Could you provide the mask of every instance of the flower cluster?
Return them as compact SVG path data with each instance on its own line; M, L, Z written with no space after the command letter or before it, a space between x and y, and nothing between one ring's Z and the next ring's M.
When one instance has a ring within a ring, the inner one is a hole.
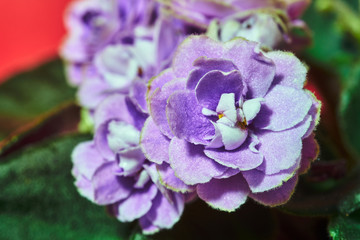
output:
M73 151L73 173L79 193L96 204L108 206L112 215L124 222L138 220L144 233L153 233L164 228L171 228L180 218L186 203L198 197L214 208L226 211L234 211L249 197L265 205L274 206L285 203L291 196L300 174L306 172L319 152L313 132L319 120L320 102L308 91L303 89L306 79L307 67L290 52L268 50L276 46L286 34L287 23L296 23L308 1L246 1L176 0L170 1L138 0L132 1L110 0L82 0L72 3L67 16L68 36L61 49L70 82L79 87L78 98L82 107L88 110L93 123L94 140L79 144ZM279 16L289 20L279 21Z

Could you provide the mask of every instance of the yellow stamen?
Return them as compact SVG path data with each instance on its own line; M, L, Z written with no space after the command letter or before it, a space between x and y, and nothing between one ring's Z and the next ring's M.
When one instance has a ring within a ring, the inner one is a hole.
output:
M236 126L244 130L246 129L247 125L247 123L245 119L243 122L238 121L236 124Z

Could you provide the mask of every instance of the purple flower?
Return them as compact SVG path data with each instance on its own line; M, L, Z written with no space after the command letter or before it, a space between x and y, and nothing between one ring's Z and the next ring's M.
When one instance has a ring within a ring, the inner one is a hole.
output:
M171 22L166 19L159 18L153 27L145 28L137 26L134 30L134 37L131 43L127 44L123 43L112 44L107 46L95 54L93 62L87 69L87 76L83 83L80 85L78 95L81 105L89 109L93 109L106 97L114 93L128 93L130 88L134 81L141 81L146 82L152 77L156 75L169 66L174 51L180 42L185 38L185 34L179 34Z
M179 181L171 170L168 165L157 166L146 159L139 145L140 132L148 115L145 100L146 86L141 80L133 83L129 94L114 94L106 98L96 109L94 114L95 128L95 136L93 141L85 142L78 145L73 152L72 157L74 165L72 172L76 179L75 183L80 194L97 204L109 206L110 212L121 221L128 222L138 219L144 233L153 233L163 228L170 228L179 220L184 208L184 203L193 197L193 187L183 191L189 194L176 193L167 189L159 182L158 171L165 172L164 176Z
M67 61L68 74L70 82L75 85L79 85L82 81L88 77L84 72L87 73L87 70L92 63L95 54L110 44L125 43L132 43L134 40L136 27L148 27L152 26L157 17L157 4L152 0L118 1L120 0L81 0L73 3L69 9L65 21L68 31L68 35L61 49L61 55Z
M217 1L205 0L196 1L186 0L176 0L174 1L163 1L163 5L171 14L189 23L201 28L206 29L210 27L210 32L217 35L216 38L222 41L228 41L235 37L243 37L249 40L260 42L264 46L271 48L278 47L284 40L289 43L294 40L290 30L295 27L308 31L305 23L298 19L309 4L308 0L271 1L265 0L252 0L248 1L238 0ZM214 30L211 23L215 20L218 22L217 26Z
M293 191L299 175L308 169L310 162L317 157L317 144L312 133L319 119L320 104L312 94L303 88L306 78L307 69L293 54L279 51L265 53L261 51L257 43L238 38L225 43L218 42L204 36L193 36L188 38L180 45L173 60L172 67L164 71L150 82L147 98L150 116L146 121L141 134L141 147L147 159L158 164L169 163L177 177L187 185L195 187L199 197L215 208L231 212L244 203L248 196L263 204L272 206L282 204L289 199ZM169 186L176 190L176 185L165 182Z

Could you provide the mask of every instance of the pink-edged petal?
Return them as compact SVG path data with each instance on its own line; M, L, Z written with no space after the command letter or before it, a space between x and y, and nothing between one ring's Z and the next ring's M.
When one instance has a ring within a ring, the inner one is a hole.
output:
M78 173L82 175L88 179L89 180L91 179L95 172L105 161L98 151L94 145L93 141L89 141L78 144L73 151L71 156L74 167L73 169L77 169Z
M246 200L249 193L249 189L246 182L240 173L229 178L221 179L213 179L209 182L204 184L199 184L197 187L197 192L199 197L207 203L214 208L230 212L234 211L243 204Z
M227 93L235 93L235 99L239 99L240 93L241 95L244 88L243 81L240 72L236 70L227 73L216 70L209 72L203 76L196 87L195 92L196 90L196 96L201 106L211 110L216 110L217 107L222 94Z
M288 169L285 169L275 174L269 175L265 174L264 172L259 169L264 168L263 165L267 165L265 161L258 169L254 169L247 171L243 171L242 173L249 186L251 190L251 192L255 193L267 191L274 189L281 186L285 182L287 181L295 175L300 164L300 157L293 166Z
M299 89L302 89L306 80L307 71L307 67L293 54L289 52L276 51L273 51L266 53L266 56L273 60L276 66L276 72L275 79L276 83L282 85L291 87Z
M175 53L172 66L173 68L174 74L178 77L186 78L191 70L194 68L193 64L195 60L201 57L214 58L222 58L224 49L221 43L213 40L209 38L204 35L196 36L194 35L187 38L182 42L178 48L177 52Z
M158 191L155 185L151 183L147 183L149 185L142 189L137 189L133 191L129 197L119 203L117 218L121 221L125 222L129 222L141 217L145 215L149 211L152 206L152 201L155 197Z
M185 183L189 185L193 185L199 183L204 183L208 182L211 178L222 175L228 168L217 163L213 160L205 156L203 147L195 145L190 143L185 140L179 139L175 137L171 140L169 149L170 157L170 164L176 175Z
M185 79L175 79L175 80L167 83L161 88L157 88L151 96L149 102L150 114L156 124L161 132L166 136L170 138L174 136L170 129L167 118L166 113L166 108L168 100L171 94L178 90L182 90L185 89Z
M106 205L111 204L126 198L130 195L134 182L132 178L122 177L117 176L116 174L119 169L116 162L109 162L102 165L95 173L92 179L92 184L95 191L95 196L94 198L96 203L100 205Z
M169 162L169 148L170 140L166 136L161 133L158 127L150 116L146 121L142 130L140 140L140 145L143 152L148 160L155 163L160 164L164 162Z
M263 155L260 153L253 153L249 148L251 141L249 137L248 139L243 145L236 149L231 151L228 151L223 148L217 149L205 149L204 152L208 157L225 166L238 169L244 171L256 168L263 162Z
M280 187L269 191L257 193L250 193L249 196L250 197L256 201L264 205L273 207L276 206L286 203L291 197L293 193L298 180L298 175L296 175L290 179L286 182Z
M172 94L168 100L166 108L166 112L170 128L176 137L180 138L185 139L190 142L197 144L208 144L207 138L208 139L215 134L215 130L212 124L202 113L202 107L198 103L194 93L189 90L181 90L183 91L178 91Z
M310 125L311 117L305 121L297 126L291 129L279 132L265 131L261 131L256 134L260 142L259 152L263 153L266 163L266 168L262 170L268 175L274 174L279 172L282 170L287 169L294 165L301 154L302 146L302 137L306 132Z
M303 90L285 86L280 85L276 85L264 98L266 98L264 102L259 113L254 120L253 124L258 128L266 129L274 131L281 131L292 127L304 120L305 117L308 113L312 105L312 100Z
M161 164L163 165L158 165L157 168L160 180L161 183L167 188L172 190L176 192L180 192L184 193L187 192L191 192L195 190L194 186L191 186L187 185L177 177L175 175L174 171L170 166L169 164L165 163Z
M223 59L209 59L205 57L200 57L199 59L195 60L194 65L194 67L198 67L197 68L191 71L188 78L187 83L187 88L190 89L195 89L196 86L201 78L207 73L214 70L218 70L224 72L230 72L237 69L236 67L231 61Z
M304 139L303 140L303 146L302 151L301 164L299 170L298 169L299 174L303 174L307 172L307 171L310 167L311 163L316 159L319 153L319 146L317 142L314 137L314 134L311 134L310 136Z
M317 99L314 94L307 90L305 90L305 91L312 100L312 105L308 113L312 118L313 120L307 132L303 137L304 138L310 136L318 124L320 120L321 102L318 100Z
M146 216L139 218L139 223L143 233L146 234L153 234L159 231L160 229L160 228L154 225L150 222Z
M267 92L274 78L275 74L275 66L271 59L264 56L260 50L258 43L245 40L246 39L237 38L225 43L226 52L224 53L223 58L231 60L239 70L241 72L242 78L248 86L248 97L251 98L263 97Z
M152 224L158 227L168 229L172 227L179 220L182 213L184 209L184 197L181 193L169 192L168 196L166 197L162 194L159 191L153 202L152 208L150 210L146 215Z

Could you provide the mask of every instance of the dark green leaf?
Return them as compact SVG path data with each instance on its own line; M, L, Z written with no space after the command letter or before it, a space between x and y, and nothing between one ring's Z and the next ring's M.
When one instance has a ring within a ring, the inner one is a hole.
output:
M342 213L347 213L353 209L357 209L359 202L358 195L360 188L360 181L359 168L351 170L353 171L345 178L331 179L316 182L307 180L309 176L300 177L301 179L292 198L286 205L280 207L278 208L294 214L309 216L323 216L336 215ZM323 172L330 175L333 171L337 171L342 168L345 168L345 163L340 162L334 162L332 168L327 165Z
M351 147L353 151L357 151L357 156L360 156L360 110L359 112L360 106L360 64L358 64L352 71L351 75L348 78L347 84L342 94L341 101L341 106L340 113L342 126L344 131L347 142L347 144Z
M352 214L347 216L345 215L341 215L333 218L330 222L328 229L331 237L335 240L358 240L360 236L360 209Z
M78 127L79 117L79 107L72 103L64 104L59 107L54 109L50 111L45 114L41 115L30 122L17 129L5 138L0 141L0 157L3 157L8 154L15 151L20 149L25 146L44 139L47 138L57 136L65 133L76 132Z
M12 132L12 131L29 122L38 116L68 101L74 101L75 89L70 87L67 83L65 79L62 61L58 59L45 64L31 71L20 74L8 80L0 86L0 137L3 137Z
M129 225L121 223L106 214L105 208L93 204L79 195L73 183L74 179L71 173L72 164L70 159L71 151L77 143L89 139L89 136L69 136L32 146L7 156L0 164L0 239L20 240L55 239L126 239L129 234Z

